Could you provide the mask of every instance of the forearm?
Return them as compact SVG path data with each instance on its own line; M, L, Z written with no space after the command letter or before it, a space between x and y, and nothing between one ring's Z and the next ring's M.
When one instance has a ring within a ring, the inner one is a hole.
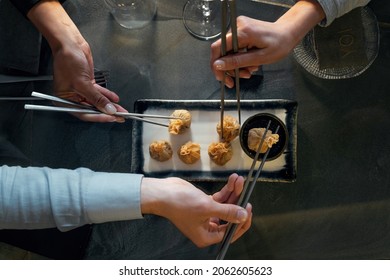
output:
M69 230L86 224L135 219L142 218L140 206L140 188L142 175L94 172L85 168L80 168L75 170L40 168L23 168L2 166L0 170L0 229L35 229L56 227L63 231Z
M292 45L295 46L313 27L319 23L325 18L325 14L323 9L321 5L315 0L300 0L284 14L278 19L276 23L281 26L282 26L285 33L289 35L289 39L288 42L293 42Z
M145 177L142 181L141 186L141 212L144 214L152 214L168 218L173 215L180 215L189 210L193 212L192 208L200 202L206 194L188 182L182 179L173 177L163 178L149 178Z

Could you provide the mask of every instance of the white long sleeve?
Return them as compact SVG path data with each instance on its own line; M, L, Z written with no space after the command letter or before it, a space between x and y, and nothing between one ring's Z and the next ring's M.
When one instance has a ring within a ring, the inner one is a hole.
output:
M360 7L367 5L370 1L371 0L317 0L318 2L322 7L325 13L326 17L326 19L319 25L323 26L327 26L331 24L335 19L347 13L355 8Z
M140 207L140 187L143 176L138 174L129 174L94 172L85 168L81 168L74 170L31 167L27 168L2 166L0 170L0 229L35 229L56 227L63 232L86 224L143 218Z

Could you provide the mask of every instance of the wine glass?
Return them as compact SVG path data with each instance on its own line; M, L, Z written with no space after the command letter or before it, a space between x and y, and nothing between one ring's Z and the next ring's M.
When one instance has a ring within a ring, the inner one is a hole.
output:
M195 37L204 40L209 40L217 37L221 34L222 20L222 6L220 0L188 0L183 9L183 22L188 32ZM226 15L226 16L228 20L228 16Z

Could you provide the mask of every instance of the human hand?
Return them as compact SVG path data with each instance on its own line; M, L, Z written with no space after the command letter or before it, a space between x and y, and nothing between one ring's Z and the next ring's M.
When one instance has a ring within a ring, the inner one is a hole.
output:
M232 77L234 74L234 69L239 68L240 78L250 78L253 72L257 71L260 66L265 64L269 64L277 61L288 55L293 48L295 43L292 39L290 35L282 25L258 20L243 16L237 17L237 32L239 49L245 49L245 51L227 55L223 57L221 55L221 40L218 40L211 45L211 67L217 80L222 81L226 71L231 75L226 75L225 84L231 89L234 85L234 81ZM226 38L227 52L232 51L232 35L230 31Z
M244 179L236 174L232 174L229 178L227 184L218 192L211 196L206 194L188 182L179 178L156 179L152 178L144 178L142 183L141 192L141 210L143 214L153 214L162 216L168 219L186 236L198 247L204 247L221 242L226 231L227 227L227 223L221 223L221 221L225 221L239 224L232 240L232 243L241 236L249 229L252 219L252 208L250 204L244 209L236 205L237 199L243 188Z
M236 68L240 68L239 74L241 78L250 78L252 72L256 71L261 65L274 63L287 56L293 49L311 29L325 18L325 13L318 1L314 0L298 0L292 7L275 22L267 22L242 16L237 17L237 26L238 48L247 50L244 52L240 52L221 57L221 39L211 45L211 55L210 64L217 80L222 81L227 70L229 75L226 75L225 84L230 88L234 86L234 82L231 76L234 74L231 70ZM226 37L227 52L232 51L232 36L230 32Z
M90 104L106 114L73 114L77 117L85 121L102 122L122 122L125 120L121 117L111 116L118 111L123 112L127 112L125 109L118 105L119 99L118 95L111 91L97 84L94 78L94 68L92 54L87 42L81 39L81 43L64 46L60 49L53 52L54 89L56 95L62 98L69 99L78 102Z
M27 16L38 30L39 30L49 43L53 55L54 87L55 94L60 97L67 98L77 102L84 102L94 106L105 114L73 114L81 119L87 121L101 122L124 121L122 117L113 116L117 111L128 112L123 108L115 103L119 102L118 95L107 89L96 84L94 77L94 67L92 53L89 45L83 37L77 27L63 8L60 2L48 0L41 0L29 10Z
M243 187L245 182L243 177L234 173L230 175L230 176L226 185L219 191L213 194L212 197L215 201L219 203L232 204L236 205L238 201L243 190ZM232 239L232 243L233 242L243 235L246 231L250 228L252 219L252 206L249 202L246 209L250 215L248 219L243 223L239 223L236 228L235 233ZM214 223L218 223L220 222L217 218Z

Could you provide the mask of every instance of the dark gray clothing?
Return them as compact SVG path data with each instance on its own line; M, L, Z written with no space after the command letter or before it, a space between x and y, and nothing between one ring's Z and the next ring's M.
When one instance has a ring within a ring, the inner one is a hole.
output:
M15 71L36 75L39 73L41 54L41 49L42 37L35 27L28 20L24 15L7 0L0 0L0 49L2 50L0 53L0 70L4 73L11 73Z

